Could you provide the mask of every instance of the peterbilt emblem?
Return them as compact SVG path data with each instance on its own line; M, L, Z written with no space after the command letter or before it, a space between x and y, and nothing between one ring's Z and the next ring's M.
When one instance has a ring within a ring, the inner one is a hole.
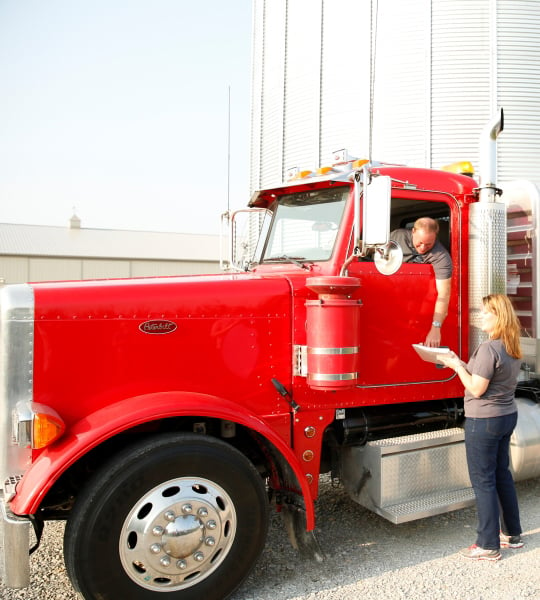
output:
M150 320L138 325L141 332L149 334L166 334L174 332L177 328L176 323L168 320Z

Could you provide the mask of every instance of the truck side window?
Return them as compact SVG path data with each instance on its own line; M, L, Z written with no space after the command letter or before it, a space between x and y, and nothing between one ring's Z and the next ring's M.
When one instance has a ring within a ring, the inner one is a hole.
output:
M437 238L448 251L451 255L450 216L450 210L448 204L441 202L411 201L397 198L393 198L391 212L391 231L402 228L407 229L412 229L415 221L421 217L430 217L436 220L439 226L439 232Z

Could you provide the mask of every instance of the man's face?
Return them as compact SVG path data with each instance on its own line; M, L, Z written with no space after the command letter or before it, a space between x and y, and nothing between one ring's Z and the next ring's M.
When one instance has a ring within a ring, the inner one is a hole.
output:
M431 250L435 244L437 238L436 233L427 231L422 229L417 229L413 228L412 233L412 239L413 245L419 254L424 254Z

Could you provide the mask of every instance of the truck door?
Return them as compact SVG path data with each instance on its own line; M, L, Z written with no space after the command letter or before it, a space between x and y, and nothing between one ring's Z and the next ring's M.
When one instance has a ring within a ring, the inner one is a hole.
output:
M446 381L453 373L420 359L412 347L416 343L423 343L431 326L437 292L433 265L420 263L404 263L394 275L382 275L371 260L360 260L350 265L349 274L361 280L360 295L362 303L360 322L361 338L358 385L363 386L383 386L413 383ZM450 246L451 230L458 227L457 216L453 219L452 198L441 194L439 201L424 201L419 198L392 198L391 219L391 230L399 228L411 228L417 217L430 216L439 222L440 230L439 239L448 249L452 257L453 269L449 310L441 331L441 345L448 346L460 354L461 348L461 339L458 323L460 276L459 252Z

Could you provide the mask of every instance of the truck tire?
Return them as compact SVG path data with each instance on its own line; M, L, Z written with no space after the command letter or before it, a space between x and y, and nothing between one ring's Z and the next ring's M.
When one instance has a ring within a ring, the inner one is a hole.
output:
M118 600L143 600L171 598L181 600L220 600L227 597L240 585L256 562L265 544L268 525L268 501L263 480L252 464L239 451L218 439L190 433L175 433L152 437L117 455L100 470L80 493L66 526L64 540L64 554L67 571L74 587L85 599Z

